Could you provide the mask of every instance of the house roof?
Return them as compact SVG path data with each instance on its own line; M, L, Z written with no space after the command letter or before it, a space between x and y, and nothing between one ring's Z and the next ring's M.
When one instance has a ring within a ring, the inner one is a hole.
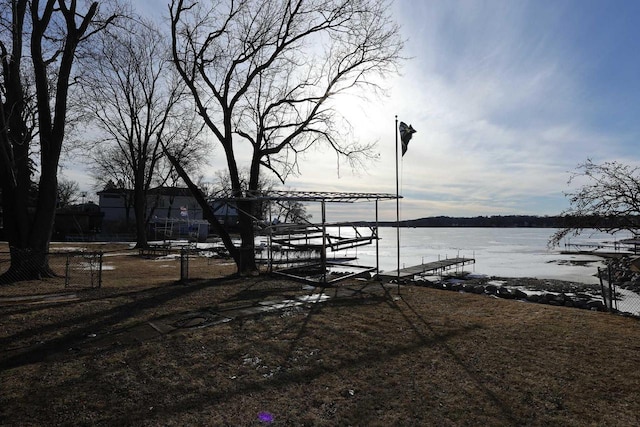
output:
M188 197L192 195L190 190L185 187L174 187L160 186L148 190L147 194L152 195L161 195L173 197L178 196L183 196ZM134 191L130 189L120 188L110 188L97 192L97 195L110 194L128 194Z
M177 196L184 196L188 197L193 196L189 188L183 187L170 187L162 186L158 187L148 190L148 194L156 195Z

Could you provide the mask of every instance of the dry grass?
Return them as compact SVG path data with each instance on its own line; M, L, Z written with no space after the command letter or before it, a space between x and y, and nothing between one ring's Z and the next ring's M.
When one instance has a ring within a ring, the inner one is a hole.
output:
M74 301L34 304L0 302L0 425L268 425L292 425L438 425L640 425L640 325L637 320L600 313L414 287L403 288L399 299L394 290L352 281L324 291L333 297L327 302L238 319L206 328L178 329L162 334L148 324L170 324L186 312L229 313L265 300L279 300L312 293L297 283L263 277L231 279L232 266L204 260L192 267L202 279L179 285L179 261L143 259L114 247L114 255L107 260L116 269L105 272L103 289L73 289L79 299ZM0 297L47 292L66 292L70 289L47 289L43 283L12 285L0 289Z

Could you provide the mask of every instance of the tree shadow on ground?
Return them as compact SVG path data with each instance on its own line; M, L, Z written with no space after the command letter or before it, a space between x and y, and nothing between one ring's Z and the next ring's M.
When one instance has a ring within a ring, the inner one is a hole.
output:
M245 395L268 391L283 391L294 385L307 384L330 372L334 374L360 368L390 364L395 358L421 351L425 348L441 349L445 351L449 360L459 366L466 376L471 379L482 395L500 410L505 421L515 425L519 422L510 409L497 395L484 385L481 378L469 367L461 356L448 344L450 340L470 334L480 326L474 325L453 325L449 330L440 331L406 300L394 295L385 286L362 283L321 289L331 297L327 302L308 304L295 321L285 323L281 330L264 329L277 337L286 332L294 336L282 352L283 348L264 342L259 345L274 354L281 354L283 366L293 360L296 349L303 346L299 343L308 335L308 330L315 317L324 312L331 316L331 310L367 305L384 305L399 315L401 320L416 336L417 340L395 343L383 348L368 348L356 355L346 355L297 370L282 371L268 379L244 378L237 379L232 388L217 388L203 392L190 384L181 384L181 392L170 404L165 404L152 414L139 410L128 411L124 408L109 414L105 420L110 424L127 424L146 423L154 419L161 423L164 419L192 412L198 413L209 407L228 402ZM57 358L70 357L69 350L86 344L88 334L106 330L151 308L168 303L174 299L214 286L233 283L234 277L193 283L187 286L169 286L158 289L147 289L135 292L136 300L107 309L74 317L49 325L26 329L9 337L0 339L0 348L5 348L13 341L35 334L52 333L59 329L82 325L58 337L36 346L8 353L0 362L0 371ZM302 289L285 280L278 286L268 279L258 278L254 280L245 279L220 303L254 302L259 299L276 296ZM128 332L147 321L143 320L130 327L115 331ZM266 325L271 314L259 315L257 321L264 320ZM57 393L59 388L45 389L40 394ZM350 336L336 337L336 340L348 340ZM98 383L100 374L95 372L88 375L95 375ZM125 349L133 344L125 341ZM142 339L155 339L150 336Z
M128 297L134 300L102 310L86 312L76 316L72 316L61 321L30 328L30 326L14 334L0 339L0 345L9 355L0 361L0 371L16 367L39 362L75 347L86 340L88 336L99 331L104 331L129 319L135 318L146 310L166 304L173 300L199 291L211 287L232 282L235 278L220 278L192 284L188 286L172 285L150 288L132 292L124 292L96 298L89 301L98 301ZM49 334L67 328L73 329L56 338L25 348L21 348L16 351L6 351L14 342L27 338L44 334ZM21 313L50 309L55 310L59 306L49 306L45 308L36 307L24 309ZM86 299L79 303L87 303ZM143 320L137 324L147 321Z
M487 387L477 373L473 371L458 353L448 344L447 335L439 332L404 298L399 301L393 301L394 306L400 304L408 308L414 319L412 319L403 310L399 310L417 335L425 342L432 340L432 338L425 336L417 326L417 323L425 326L433 336L438 337L437 341L447 354L451 360L463 370L468 377L473 380L475 387L495 405L501 412L506 420L513 425L517 425L521 423L514 414L510 407L506 404L491 390Z
M281 373L268 380L237 380L232 389L220 389L197 393L186 393L181 397L177 397L174 404L164 404L157 413L153 413L153 419L160 421L174 417L179 414L198 413L209 407L233 401L241 396L249 396L263 392L284 392L295 385L308 384L328 373L337 373L361 367L368 367L374 364L382 364L387 363L397 357L420 350L425 347L436 346L449 339L463 335L471 331L475 327L466 327L447 334L441 334L436 338L415 343L395 346L382 352L377 349L372 349L367 353L356 358L346 358L342 360L323 363L297 371L290 371ZM109 420L113 424L149 422L149 414L128 413ZM321 310L319 306L308 313L301 327L299 338L305 334L301 331L312 321L313 314ZM293 343L290 349L289 358L294 347Z

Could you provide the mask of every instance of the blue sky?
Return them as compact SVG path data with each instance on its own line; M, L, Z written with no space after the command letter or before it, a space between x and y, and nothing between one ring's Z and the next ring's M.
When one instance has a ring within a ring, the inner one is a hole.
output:
M381 160L354 174L343 164L338 169L335 154L314 152L301 167L301 176L290 179L288 186L295 189L395 193L395 150L394 117L411 124L417 131L401 164L401 218L413 218L438 215L463 216L514 214L556 215L569 206L563 192L570 189L567 185L568 173L588 158L596 162L615 160L638 165L637 141L640 134L640 54L636 46L640 37L640 1L476 0L395 1L392 12L401 25L408 60L402 64L401 75L384 80L389 97L342 100L340 109L353 125L355 137L365 141L377 141ZM356 206L331 210L332 219L369 219L371 205L362 205L367 214ZM166 8L167 0L140 0L135 5L155 11ZM395 202L381 203L381 219L395 219ZM214 151L208 175L212 176L222 161L220 150Z
M640 105L640 55L636 46L640 36L640 2L634 1L448 1L397 1L394 9L406 40L406 54L412 58L403 65L402 76L390 81L390 96L353 121L362 124L366 132L379 134L382 164L375 165L361 177L341 178L341 188L363 185L365 189L394 192L393 167L394 146L393 119L395 114L418 130L402 163L402 218L438 215L465 216L507 214L555 215L569 206L566 197L568 173L588 158L598 162L614 160L638 164L637 144L640 128L637 118ZM385 216L392 216L394 205L385 209Z

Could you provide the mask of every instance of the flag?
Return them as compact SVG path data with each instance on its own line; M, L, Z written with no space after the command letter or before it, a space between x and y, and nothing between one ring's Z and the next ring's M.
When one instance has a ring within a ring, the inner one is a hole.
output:
M402 145L402 156L404 156L408 148L408 144L412 137L413 133L416 133L416 130L410 125L405 124L404 122L399 122L399 129Z

